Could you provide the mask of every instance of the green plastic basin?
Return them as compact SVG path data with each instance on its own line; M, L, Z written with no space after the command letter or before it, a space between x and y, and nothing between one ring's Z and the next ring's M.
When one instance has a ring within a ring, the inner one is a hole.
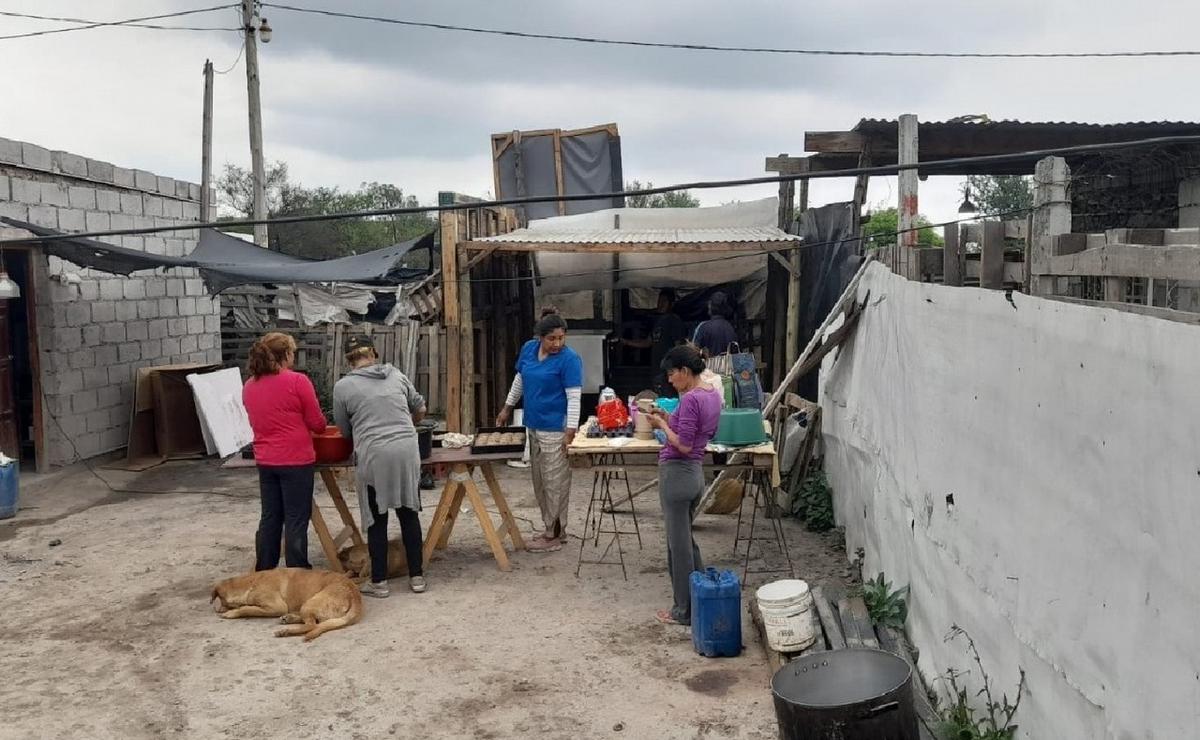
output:
M713 442L729 446L740 446L761 444L767 440L760 410L749 408L724 409L721 413L717 430Z

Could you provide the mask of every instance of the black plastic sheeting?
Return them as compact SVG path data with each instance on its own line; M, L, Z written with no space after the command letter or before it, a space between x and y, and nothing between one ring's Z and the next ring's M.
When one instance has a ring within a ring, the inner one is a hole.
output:
M232 286L265 283L313 283L350 282L393 285L419 279L429 274L428 270L401 266L401 261L412 249L431 249L434 242L433 232L411 240L357 255L329 260L307 260L260 248L253 244L212 229L202 229L197 248L184 258L156 255L85 238L72 238L39 243L44 252L80 266L114 274L128 275L137 271L177 267L199 269L210 292L216 294ZM60 236L64 233L0 216L0 221L38 236Z
M800 294L802 298L799 332L800 348L806 346L817 329L832 309L861 264L860 241L852 232L853 204L846 201L804 211L800 220L800 233L806 246L802 251L803 256L800 283ZM818 370L814 370L799 380L797 392L804 398L817 400L818 382Z

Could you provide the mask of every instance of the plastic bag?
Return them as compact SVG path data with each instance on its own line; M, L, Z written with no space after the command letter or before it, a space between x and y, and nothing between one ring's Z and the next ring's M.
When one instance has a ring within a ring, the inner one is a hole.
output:
M630 418L628 410L625 405L610 388L605 388L601 394L600 401L597 408L597 418L600 428L606 431L615 431L627 426Z

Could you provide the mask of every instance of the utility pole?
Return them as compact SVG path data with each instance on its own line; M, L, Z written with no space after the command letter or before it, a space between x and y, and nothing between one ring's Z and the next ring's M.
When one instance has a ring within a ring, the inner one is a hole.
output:
M200 211L200 221L205 222L212 222L212 205L211 200L213 100L214 69L210 60L206 60L204 67L204 91L202 133L202 161Z
M262 220L266 218L265 190L265 177L262 138L262 128L256 29L253 24L255 12L256 0L242 0L243 27L245 34L245 50L248 98L249 132L252 166L253 188L253 219ZM264 248L268 247L268 237L266 225L261 224L254 227L254 240L257 245ZM270 36L264 35L264 43Z

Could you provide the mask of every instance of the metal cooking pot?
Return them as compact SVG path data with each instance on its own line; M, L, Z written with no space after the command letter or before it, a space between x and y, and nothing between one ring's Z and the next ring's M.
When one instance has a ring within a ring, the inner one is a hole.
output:
M919 740L918 727L912 692L912 672L908 663L899 657L879 649L854 648L815 653L792 661L777 671L772 680L772 689L781 740Z

